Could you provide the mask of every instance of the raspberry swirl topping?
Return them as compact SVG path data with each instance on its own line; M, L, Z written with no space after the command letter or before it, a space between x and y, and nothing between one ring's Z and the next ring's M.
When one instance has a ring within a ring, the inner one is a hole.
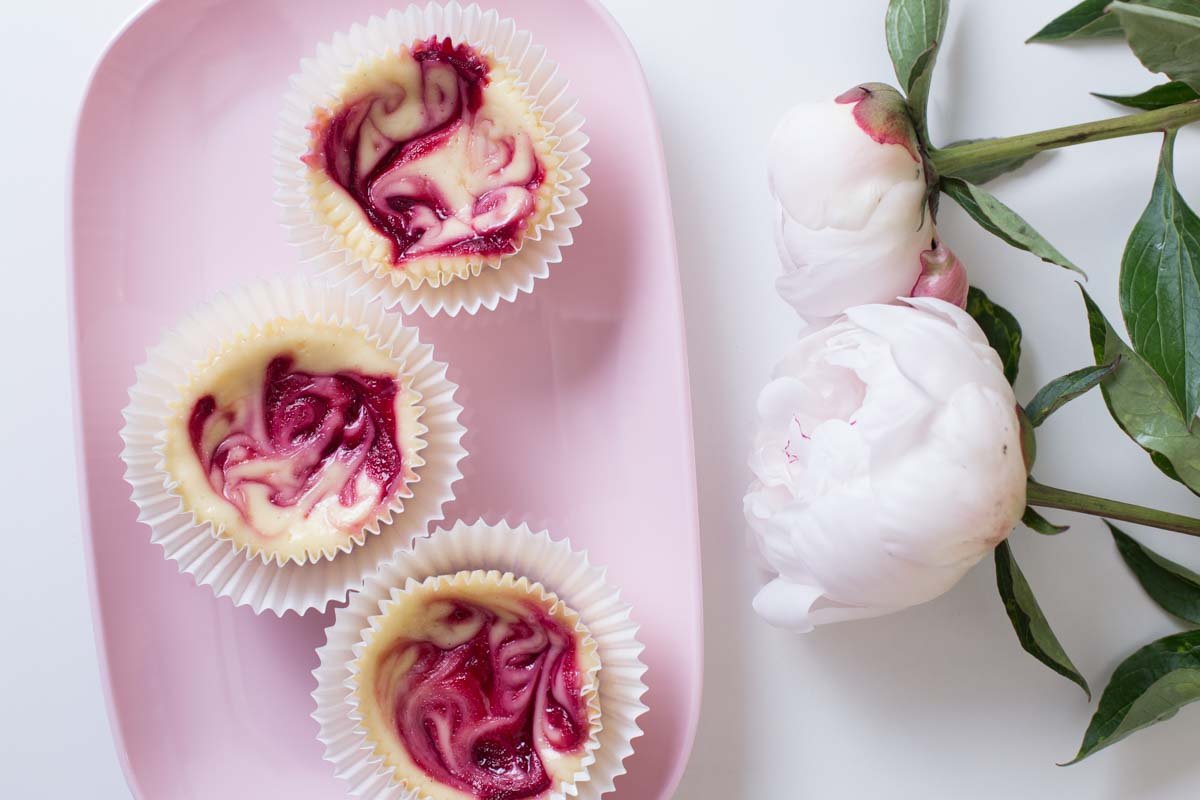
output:
M165 463L186 506L201 520L211 522L223 536L281 560L329 557L364 539L366 527L411 494L407 486L423 463L419 398L393 358L354 329L295 320L277 320L221 349L197 373L179 401L179 410L168 431Z
M531 599L498 595L494 597L433 595L415 613L420 622L388 644L380 654L374 682L375 700L413 762L432 779L481 800L514 800L544 796L563 776L560 760L581 754L590 732L575 633Z
M244 519L267 537L288 533L287 528L272 523L290 521L289 517L259 512L269 506L298 508L304 517L324 526L354 531L366 524L389 497L402 475L401 456L396 437L395 401L398 385L394 377L345 371L323 376L294 370L291 355L279 355L267 365L261 397L247 397L220 409L211 393L195 401L188 425L192 446L214 490L238 509Z
M321 111L313 125L313 146L304 163L323 172L353 199L375 231L390 241L393 265L424 257L495 256L515 252L537 205L537 191L547 176L531 135L531 119L516 88L506 83L502 91L492 92L493 68L487 58L469 45L431 38L371 67L347 93L350 99L334 113Z

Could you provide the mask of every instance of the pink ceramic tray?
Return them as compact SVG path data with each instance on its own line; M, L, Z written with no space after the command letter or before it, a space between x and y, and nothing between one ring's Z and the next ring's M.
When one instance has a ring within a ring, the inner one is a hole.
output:
M115 41L97 68L79 120L71 198L76 386L82 449L85 526L97 631L117 746L135 796L148 800L326 800L347 794L322 757L310 711L315 651L331 615L257 616L197 587L149 542L122 479L118 430L135 363L179 315L218 290L258 275L296 270L296 253L284 241L272 195L271 139L288 77L321 40L391 6L382 0L163 0L139 15ZM575 243L532 295L475 317L413 318L460 384L469 451L458 499L447 510L448 517L525 520L587 549L634 605L649 667L644 730L615 793L626 800L670 797L686 760L697 716L701 675L701 622L697 517L685 347L670 207L656 126L636 57L614 22L590 0L498 0L493 7L533 33L570 78L587 123L592 182Z

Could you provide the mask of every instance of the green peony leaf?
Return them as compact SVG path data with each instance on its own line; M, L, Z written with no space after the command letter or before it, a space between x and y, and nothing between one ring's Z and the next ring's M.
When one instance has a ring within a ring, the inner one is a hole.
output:
M1083 276L1084 272L1065 257L1017 214L988 192L964 180L954 177L943 177L940 182L941 190L952 198L980 225L1010 245L1034 254L1046 261L1076 271Z
M933 66L936 61L938 47L934 44L919 57L916 67L916 76L907 93L907 104L920 142L928 148L929 138L927 116L927 108L933 72Z
M1027 506L1022 517L1022 523L1031 530L1042 535L1057 535L1069 530L1069 526L1065 525L1057 525L1047 520L1031 507Z
M902 88L907 92L919 76L922 66L919 62L927 51L938 46L943 37L948 17L948 0L890 0L885 16L885 35L890 56ZM923 65L927 68L933 65Z
M1200 16L1200 4L1195 0L1127 0L1132 4L1151 7L1168 11L1177 12L1181 14L1193 16ZM1113 10L1110 3L1109 13Z
M1200 493L1200 431L1193 432L1189 426L1190 421L1182 416L1166 385L1150 366L1121 339L1081 285L1081 290L1087 311L1094 356L1098 364L1108 364L1119 356L1121 361L1110 377L1101 382L1101 390L1111 415L1124 432L1151 454L1152 460L1164 473L1186 485L1194 492Z
M1180 477L1169 460L1159 452L1149 452L1152 463L1171 479L1181 483L1185 483Z
M1184 82L1178 81L1172 81L1155 87L1136 95L1128 95L1124 96L1093 93L1097 97L1128 107L1144 110L1153 110L1195 100L1200 99L1200 93Z
M1110 3L1109 12L1118 18L1131 48L1145 67L1153 72L1164 73L1173 80L1184 82L1200 91L1200 10L1195 3L1156 3L1150 4L1123 2ZM1165 4L1168 8L1156 7Z
M1004 369L1004 373L1010 384L1015 382L1018 372L1021 349L1022 332L1019 324L1015 317L1006 309L990 300L984 292L973 286L969 288L966 311L980 325L990 344L1000 356Z
M1123 315L1134 348L1165 382L1174 400L1190 423L1200 405L1200 219L1187 205L1174 184L1172 152L1175 134L1169 131L1165 137L1151 199L1129 238L1122 260L1120 278L1120 296Z
M1074 371L1052 381L1040 390L1026 406L1025 411L1033 427L1038 426L1053 413L1067 403L1087 392L1114 371L1119 361L1119 357L1109 364L1087 367Z
M1084 0L1055 19L1026 42L1031 43L1057 42L1106 36L1120 36L1124 34L1119 18L1110 10L1112 0ZM1189 14L1197 14L1195 0L1131 0L1136 4Z
M938 50L944 34L948 15L948 0L890 0L885 17L885 38L897 77L906 95L918 134L923 142L927 142L926 112L929 89Z
M1136 651L1118 666L1101 696L1098 708L1085 733L1078 754L1068 763L1073 764L1141 729L1170 718L1186 705L1200 699L1200 631L1194 630L1162 638Z
M1087 682L1075 667L1052 630L1012 554L1009 544L1006 540L997 547L994 554L998 589L1007 613L1023 649L1054 671L1074 682L1081 687L1090 699L1091 695Z
M1120 555L1150 597L1166 611L1189 622L1200 625L1200 575L1151 551L1110 523L1106 522L1114 539Z
M1035 157L1036 154L975 165L973 165L957 172L954 177L975 185L980 185L988 182L1004 174L1014 171ZM993 136L988 138L959 140L946 146L946 148L987 140Z
M1037 453L1037 443L1034 428L1023 408L1018 403L1015 408L1018 418L1020 442L1023 460L1027 475L1031 474L1036 461Z
M1121 27L1118 19L1105 12L1111 0L1085 0L1053 20L1026 41L1029 43L1043 43L1095 37L1120 35Z

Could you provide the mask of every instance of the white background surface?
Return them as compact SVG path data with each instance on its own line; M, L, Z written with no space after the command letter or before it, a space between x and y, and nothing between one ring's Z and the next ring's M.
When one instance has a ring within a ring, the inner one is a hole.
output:
M748 609L756 580L743 551L740 503L756 392L797 326L776 295L763 152L773 122L789 104L831 96L860 81L893 80L882 37L883 2L607 0L641 56L657 107L670 171L688 324L701 500L707 628L705 706L681 798L984 797L1192 798L1200 794L1200 709L1192 709L1069 770L1054 766L1073 755L1092 710L1078 689L1021 652L1004 614L986 561L946 597L903 615L831 628L801 639L766 627ZM0 13L3 171L0 216L8 291L0 321L6 363L0 396L0 502L3 508L0 600L8 610L0 675L0 798L128 798L109 734L92 636L75 485L67 352L63 213L67 156L75 113L90 68L110 35L140 0L6 0ZM1023 132L1117 113L1087 91L1134 92L1154 82L1122 45L1025 46L1023 40L1069 2L957 0L933 91L933 128L936 141ZM1116 321L1116 269L1125 238L1149 196L1159 140L1143 136L1058 153L991 188L1091 274L1091 291ZM1014 550L1064 644L1098 692L1123 654L1177 627L1140 592L1097 521L1056 514L1074 528L1055 540L1017 531ZM1010 249L977 228L947 201L942 212L942 234L968 265L974 281L1019 315L1027 336L1018 397L1025 402L1045 380L1091 362L1081 304L1070 274ZM1041 428L1038 475L1044 482L1198 514L1196 498L1161 476L1108 419L1098 395L1089 395ZM1186 195L1200 208L1200 137L1189 131L1180 141L1176 173ZM1200 566L1200 543L1135 530L1143 540L1195 567Z

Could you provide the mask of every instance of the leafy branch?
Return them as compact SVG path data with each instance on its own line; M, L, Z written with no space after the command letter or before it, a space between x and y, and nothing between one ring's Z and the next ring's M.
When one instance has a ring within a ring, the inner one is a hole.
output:
M984 229L1011 245L1059 266L1082 272L1025 219L979 185L1016 169L1047 150L1145 133L1163 134L1159 163L1147 207L1131 232L1120 264L1119 297L1128 343L1081 287L1095 363L1049 382L1021 411L1027 462L1031 468L1036 449L1033 431L1070 402L1098 386L1111 417L1165 475L1200 495L1200 435L1193 423L1200 408L1200 221L1178 190L1173 171L1176 130L1200 119L1200 4L1193 0L1084 0L1052 20L1027 41L1045 44L1101 37L1124 40L1142 65L1168 80L1134 95L1099 93L1095 96L1134 110L1132 114L1020 135L966 140L938 149L931 140L926 113L937 53L946 30L948 0L890 0L885 21L886 41L924 153L934 210L941 192L947 195ZM1108 682L1073 763L1145 727L1173 716L1182 706L1200 699L1200 630L1191 630L1147 644L1124 660ZM1035 658L1090 693L1087 681L1066 654L1006 543L996 549L997 587L1020 643ZM1070 510L1200 536L1200 519L1047 486L1030 477L1023 524L1040 535L1057 535L1067 528L1044 518L1035 508ZM1108 523L1120 555L1152 600L1177 617L1200 626L1200 575L1155 553ZM1012 314L972 287L966 306L1000 356L1008 381L1015 382L1021 354L1021 327Z

